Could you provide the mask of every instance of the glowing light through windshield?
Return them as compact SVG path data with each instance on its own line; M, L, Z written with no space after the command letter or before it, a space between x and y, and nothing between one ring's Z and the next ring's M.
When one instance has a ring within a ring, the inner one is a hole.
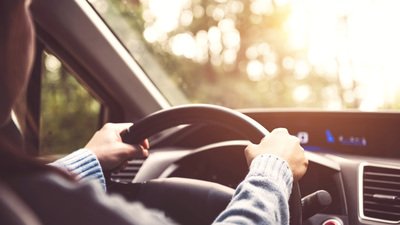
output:
M395 66L400 58L400 32L397 28L400 20L400 2L395 0L391 1L366 1L362 0L346 1L332 1L306 0L293 2L291 15L287 21L285 27L289 33L289 44L291 48L307 48L308 54L307 59L311 66L322 68L328 74L337 73L342 87L346 89L353 89L354 93L345 95L344 101L351 101L357 98L361 100L360 109L365 110L372 110L384 107L385 99L392 102L399 99L389 98L399 93L400 83L400 66Z
M400 32L397 28L400 20L400 1L334 0L278 0L273 1L251 0L250 9L254 15L265 15L272 14L277 7L285 7L289 5L291 12L282 27L287 33L288 37L286 47L290 51L306 49L306 57L302 59L287 56L280 60L284 69L293 71L293 76L299 80L304 79L314 70L332 80L337 79L344 91L343 99L337 98L331 86L327 86L324 90L325 95L331 102L323 107L334 109L338 109L343 107L342 101L350 103L356 99L361 101L359 108L365 110L372 110L384 106L384 100L389 96L395 96L399 92L400 82L400 68L397 64L400 57ZM166 34L182 26L188 26L192 23L193 19L202 17L205 13L219 22L217 26L210 27L195 34L179 32L169 39L169 45L173 54L192 59L198 62L206 62L211 56L211 61L214 66L219 66L223 63L232 64L239 60L237 54L241 45L241 36L236 27L238 22L225 16L230 12L241 12L244 8L242 1L216 1L224 4L208 4L207 8L203 8L200 4L195 4L196 0L147 0L148 8L143 12L143 17L148 24L144 32L144 36L149 43L166 41ZM248 62L245 71L251 81L259 81L268 76L279 75L278 66L279 60L269 46L267 42L262 45L249 47L245 52ZM310 97L310 91L309 86L298 86L293 91L294 100L301 102ZM260 17L254 17L252 21L256 23L260 22ZM263 56L264 60L259 60L259 56ZM397 101L392 97L388 101Z
M400 16L400 0L394 0L188 0L142 0L138 1L88 0L108 23L150 77L158 78L162 71L186 93L195 102L222 104L231 107L313 107L338 110L346 108L357 108L363 110L392 109L400 109L400 68L398 61L400 57L400 32L399 28ZM226 93L238 96L237 101L230 101ZM211 86L215 89L211 92L203 93Z

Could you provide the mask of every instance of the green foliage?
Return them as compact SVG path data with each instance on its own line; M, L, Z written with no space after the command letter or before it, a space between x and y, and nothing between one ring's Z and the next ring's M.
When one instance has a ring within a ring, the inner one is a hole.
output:
M220 20L215 19L213 15L205 13L202 17L194 17L190 25L180 25L166 34L167 38L162 41L148 42L144 37L145 29L154 24L156 19L144 19L145 12L149 10L148 0L139 2L133 1L108 0L97 0L108 4L108 10L101 12L102 16L131 52L138 62L164 94L170 90L162 87L163 83L158 81L160 71L153 71L154 64L159 64L164 72L175 82L191 103L208 103L222 105L234 108L257 107L307 107L322 108L325 98L320 94L322 89L336 81L316 72L312 67L306 76L300 78L296 77L294 68L287 68L283 66L285 58L289 58L296 62L305 60L307 52L303 49L288 49L288 36L283 26L290 13L290 7L272 5L273 9L269 13L256 14L250 8L252 1L243 0L211 1L189 1L191 5L184 9L194 11L196 7L201 6L205 11L218 8L225 10L224 18L234 21L234 29L240 33L240 46L233 48L236 53L236 58L233 62L227 63L223 61L219 63L212 63L213 59L223 59L225 53L232 49L221 41L222 48L219 54L212 53L208 50L208 57L206 61L201 62L182 56L175 55L170 45L171 40L179 34L188 33L194 37L200 32L207 32L212 27L219 27ZM247 66L252 60L256 60L262 64L269 63L276 67L274 74L268 74L264 72L255 80L250 79L246 70ZM306 98L300 101L294 98L294 91L299 85L309 86ZM245 54L251 48L256 49L263 45L267 47L266 52L259 52L254 59L249 59ZM141 61L145 54L139 48L144 48L154 59L154 63L149 65ZM141 44L131 48L128 43L132 40L132 33L136 33L136 41ZM243 10L227 10L234 4L243 6ZM129 24L130 29L121 26L121 20Z
M78 149L84 147L94 133L98 129L99 121L100 105L70 73L61 64L54 56L47 54L43 54L44 64L42 79L41 105L40 138L40 152L42 155L51 154L66 154Z

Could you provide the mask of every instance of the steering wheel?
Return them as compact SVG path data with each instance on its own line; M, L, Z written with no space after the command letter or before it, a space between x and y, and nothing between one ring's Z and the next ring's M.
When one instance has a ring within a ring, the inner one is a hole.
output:
M195 224L195 221L200 221L199 224L211 223L216 216L227 206L233 194L233 189L214 183L184 178L166 178L162 180L149 181L142 184L135 195L135 199L143 202L145 205L165 210L164 207L168 208L170 216L183 224ZM156 112L144 118L120 134L124 143L139 144L145 139L159 132L179 125L190 124L210 124L224 127L233 131L241 135L248 140L254 143L259 143L261 139L270 133L263 126L251 118L237 111L220 106L204 104L190 104L170 108ZM290 225L301 224L302 220L301 215L301 198L298 183L294 181L292 193L289 201L290 219ZM170 204L181 204L175 211ZM195 212L181 212L185 209L189 209ZM198 201L202 203L196 205Z

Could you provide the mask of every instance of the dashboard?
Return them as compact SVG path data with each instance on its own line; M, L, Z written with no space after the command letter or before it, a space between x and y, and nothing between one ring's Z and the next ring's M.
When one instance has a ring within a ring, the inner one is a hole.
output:
M400 115L397 113L355 112L357 111L339 112L328 112L324 111L312 112L267 112L260 110L244 111L244 112L270 130L279 127L284 127L288 129L291 134L299 137L302 145L305 149L311 151L338 154L346 154L377 157L400 158L400 151L396 151L400 146Z
M400 224L400 142L400 114L388 112L356 112L274 111L258 109L241 111L256 120L270 131L279 127L286 127L292 135L298 136L305 150L310 163L306 174L299 182L300 190L303 197L320 190L326 190L332 197L332 203L327 207L308 219L302 222L306 225L323 224L327 221L334 219L343 225L372 224ZM224 128L213 125L196 124L177 128L169 131L165 134L151 139L152 149L148 158L144 161L135 177L133 182L143 182L150 179L168 177L183 177L210 181L234 188L242 181L248 171L244 156L243 150L249 142L244 140L240 135Z

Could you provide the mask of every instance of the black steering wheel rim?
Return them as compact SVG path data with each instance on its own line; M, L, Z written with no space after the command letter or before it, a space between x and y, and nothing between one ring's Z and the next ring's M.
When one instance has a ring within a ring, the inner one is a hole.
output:
M185 105L177 106L155 112L137 122L120 135L125 143L135 144L139 144L145 139L159 132L179 125L200 123L217 125L224 127L242 135L248 140L254 143L257 143L266 135L270 132L253 119L237 111L224 107L206 104L191 104Z
M181 105L158 111L144 118L120 134L123 142L131 144L139 144L145 139L150 137L155 134L162 131L179 125L192 124L199 124L199 123L216 125L224 127L242 135L245 138L253 143L258 143L264 137L269 134L269 131L253 119L237 111L224 107L206 104L191 104L187 105ZM298 183L294 181L292 192L289 203L290 213L290 225L301 224L301 198Z

